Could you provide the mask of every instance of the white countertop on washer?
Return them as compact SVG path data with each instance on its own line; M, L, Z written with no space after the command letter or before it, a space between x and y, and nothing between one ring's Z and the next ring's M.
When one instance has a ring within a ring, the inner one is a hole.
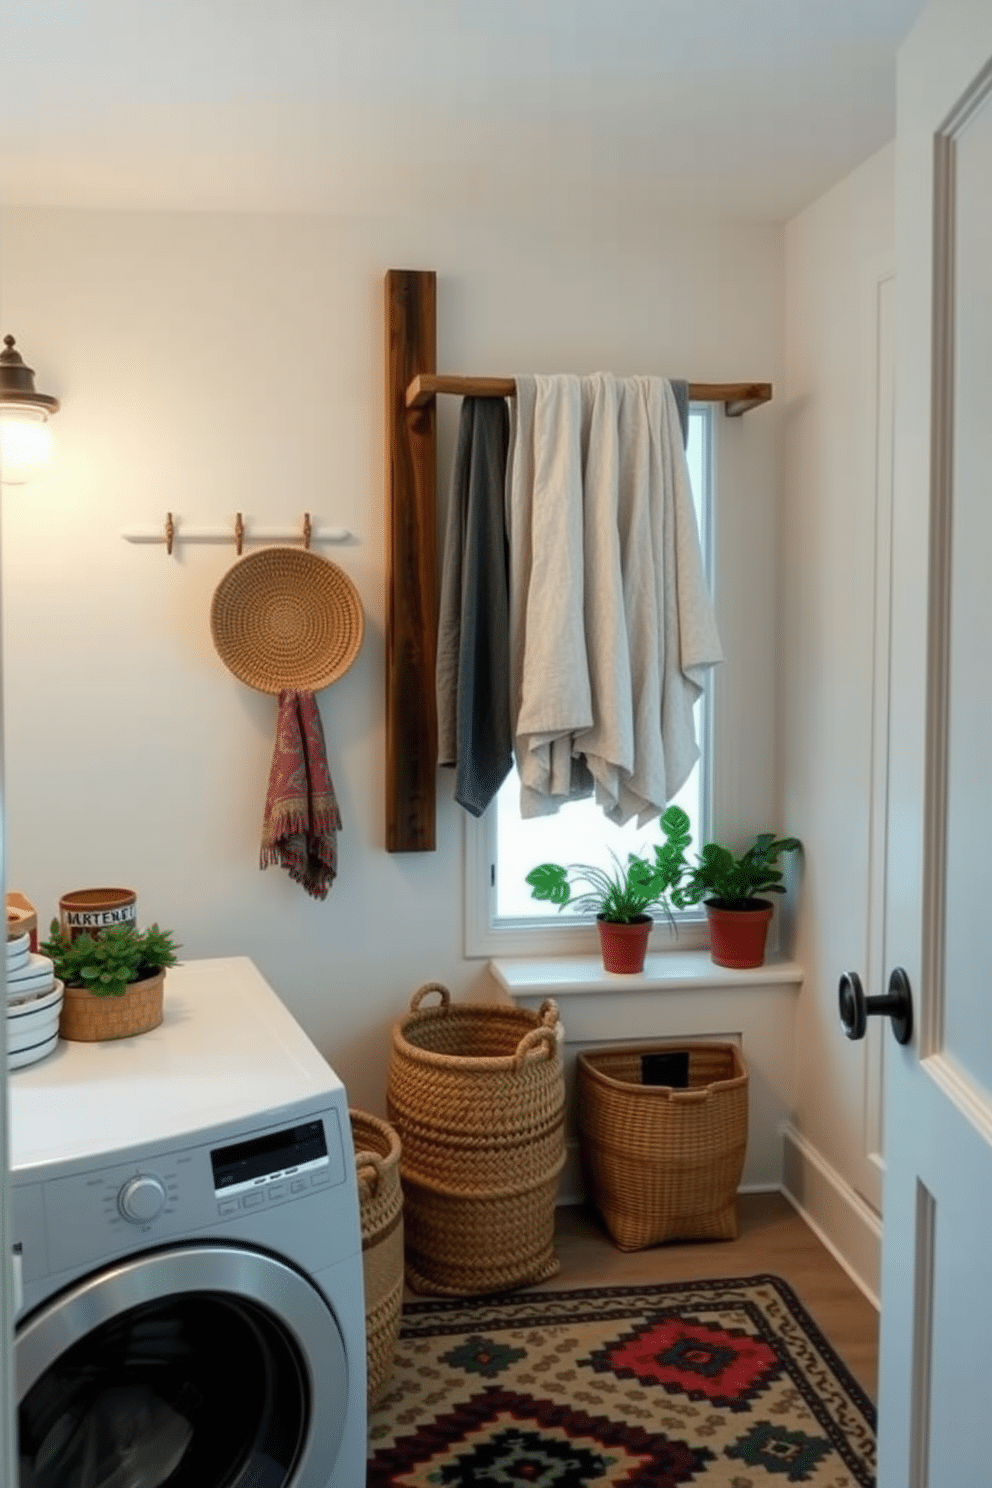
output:
M189 961L170 968L165 979L163 1023L155 1030L126 1039L91 1043L60 1041L52 1056L8 1075L12 1172L37 1164L102 1154L114 1143L170 1142L205 1128L273 1112L326 1094L340 1101L341 1082L247 956Z

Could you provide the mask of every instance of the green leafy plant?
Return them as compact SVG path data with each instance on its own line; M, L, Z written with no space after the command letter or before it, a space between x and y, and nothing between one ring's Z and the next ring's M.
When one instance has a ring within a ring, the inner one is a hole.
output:
M669 831L664 816L661 823L667 839L655 849L657 862L669 876L672 902L679 908L687 908L704 899L723 909L741 909L763 895L784 893L783 872L776 866L781 853L799 850L802 844L796 837L779 838L773 833L759 833L745 852L736 856L729 848L715 842L706 843L695 864L689 863L684 854L689 840L684 831Z
M49 939L41 944L40 950L53 960L55 976L67 986L86 988L98 996L122 996L130 983L150 977L176 962L178 946L174 943L171 932L161 931L156 923L141 933L130 926L111 926L95 938L84 932L72 942L64 935L57 920L52 919Z
M684 861L677 846L685 833L683 847L688 844L688 816L677 807L669 807L662 819L662 825L673 835L663 848L655 848L655 864L631 852L625 865L614 855L612 869L590 864L563 865L552 863L541 864L525 876L534 898L556 904L560 910L568 906L580 913L591 912L611 923L629 923L658 905L663 908L670 921L674 923L667 897L675 872ZM588 886L581 892L573 892L582 883Z

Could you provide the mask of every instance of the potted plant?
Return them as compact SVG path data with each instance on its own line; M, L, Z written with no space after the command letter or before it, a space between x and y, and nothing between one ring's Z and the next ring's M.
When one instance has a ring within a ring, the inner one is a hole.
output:
M687 814L674 807L667 810L661 821L668 835L665 845L655 849L655 862L630 852L625 866L613 854L613 869L591 864L541 864L525 876L535 899L553 902L560 910L568 906L580 913L593 912L596 916L605 971L627 973L642 971L653 920L649 910L656 905L661 905L673 926L674 922L666 896L684 862L684 850L689 841ZM574 892L581 884L587 886L580 892Z
M81 1042L130 1036L154 1028L162 1021L165 969L177 961L177 948L170 932L162 931L156 923L142 932L129 925L110 926L94 937L84 932L71 941L53 919L49 940L41 944L41 952L52 959L55 975L65 986L59 1033L64 1038Z
M767 931L774 906L764 895L784 893L783 872L776 866L781 853L799 850L802 843L795 837L780 838L769 832L757 834L748 849L739 855L717 842L706 842L694 866L685 859L685 830L670 834L662 817L667 840L656 848L656 857L670 875L672 903L682 909L703 901L709 923L712 960L717 964L737 968L756 967L763 964Z

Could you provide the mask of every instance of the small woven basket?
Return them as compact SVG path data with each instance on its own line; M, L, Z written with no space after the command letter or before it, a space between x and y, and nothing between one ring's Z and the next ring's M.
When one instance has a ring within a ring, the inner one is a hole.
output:
M577 1056L576 1079L579 1136L584 1170L590 1194L617 1246L623 1250L637 1250L673 1239L730 1239L737 1234L736 1194L744 1164L748 1125L748 1074L736 1043L677 1043L583 1051ZM677 1052L688 1054L688 1088L642 1083L643 1056Z
M401 1147L397 1134L389 1124L363 1112L350 1110L361 1218L367 1348L368 1403L370 1407L380 1398L391 1378L401 1318L404 1270L403 1201L399 1171Z
M388 1113L402 1143L401 1176L404 1198L406 1280L414 1291L461 1296L508 1290L549 1279L560 1267L554 1248L554 1214L559 1178L564 1162L564 1080L556 1005L547 1000L538 1013L504 1004L452 1004L446 987L428 983L413 995L410 1015L394 1027L387 1093ZM441 1004L420 1009L427 992L438 992Z
M122 996L97 996L87 988L65 986L59 1025L60 1037L72 1041L97 1041L125 1038L149 1031L162 1023L163 1014L165 970L152 977L129 984Z

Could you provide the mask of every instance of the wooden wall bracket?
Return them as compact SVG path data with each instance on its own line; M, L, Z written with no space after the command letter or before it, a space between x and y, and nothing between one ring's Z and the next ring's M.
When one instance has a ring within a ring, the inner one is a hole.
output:
M406 391L407 407L424 407L440 393L448 393L463 397L514 397L517 389L514 378L466 376L422 373L412 379ZM738 417L772 399L771 383L699 383L691 382L688 386L689 401L723 403L726 416Z
M432 271L389 270L385 282L387 470L388 474L386 662L386 847L388 852L433 851L436 845L437 718L435 688L436 625L436 405L433 399L423 407L407 409L406 388L416 374L436 370L436 274Z

